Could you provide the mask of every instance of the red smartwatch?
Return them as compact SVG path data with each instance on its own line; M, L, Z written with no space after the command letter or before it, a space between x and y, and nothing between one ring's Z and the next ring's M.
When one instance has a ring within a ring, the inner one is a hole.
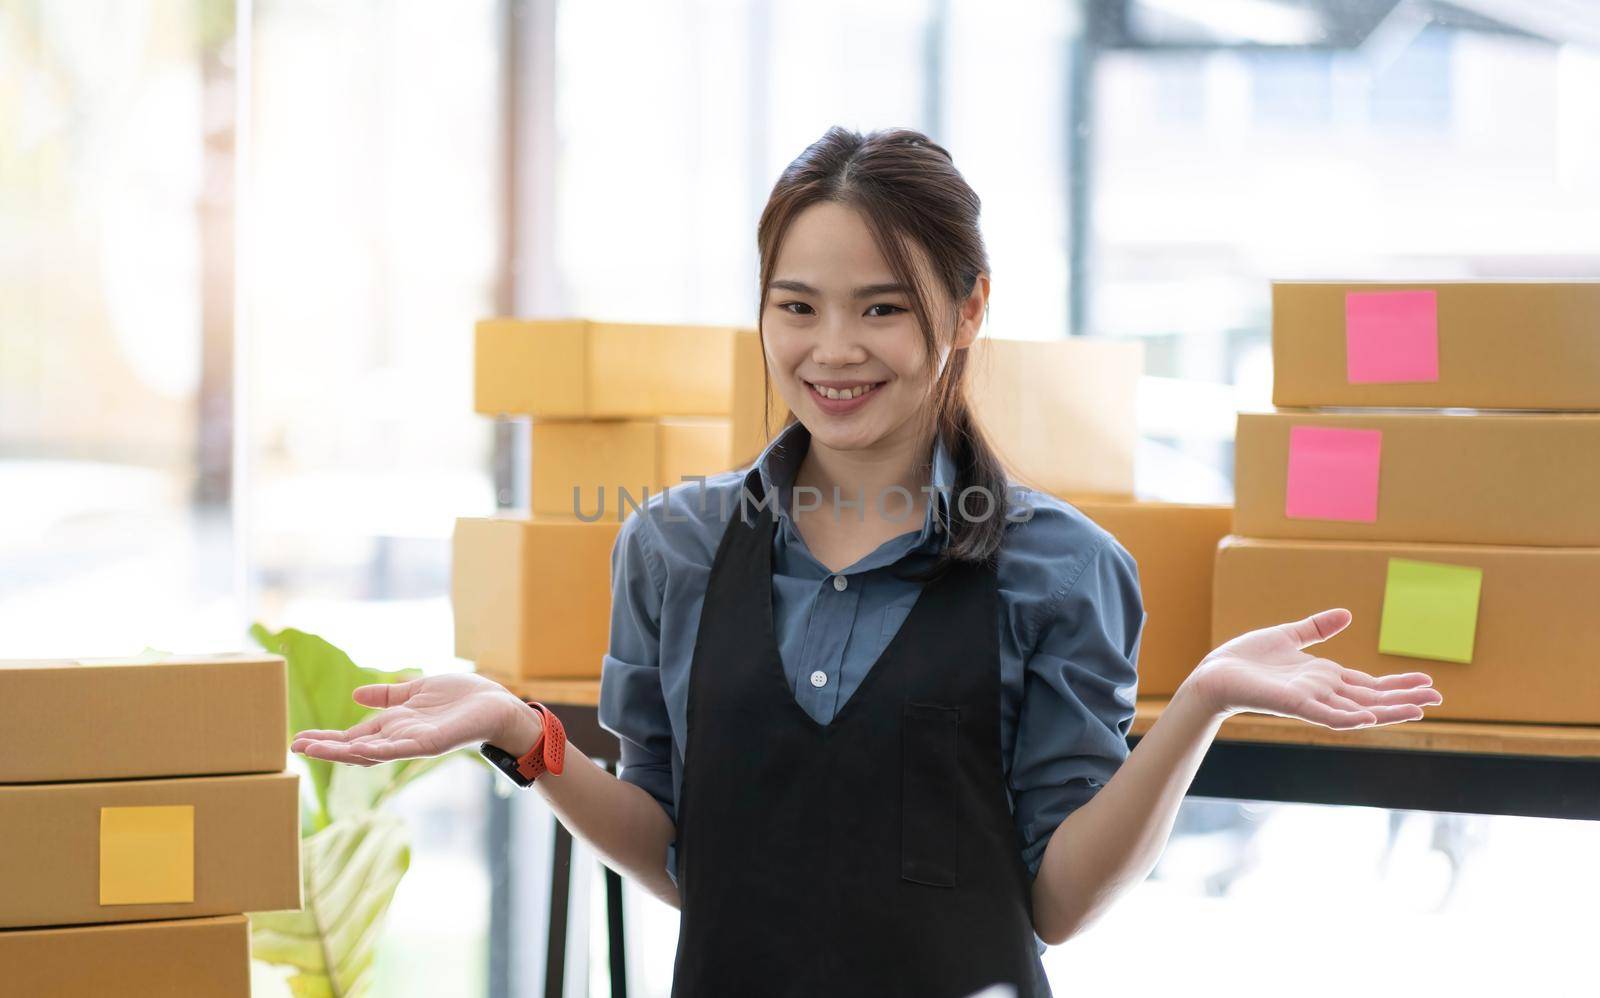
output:
M560 776L563 770L566 736L560 720L544 705L535 701L523 700L527 705L541 714L542 728L539 738L526 754L518 757L486 741L479 746L480 753L520 787L528 787L547 771Z

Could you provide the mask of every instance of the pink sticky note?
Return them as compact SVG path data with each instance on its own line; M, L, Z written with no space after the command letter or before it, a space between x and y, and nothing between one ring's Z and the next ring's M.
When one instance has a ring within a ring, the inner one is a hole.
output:
M1377 517L1381 441L1382 431L1314 426L1293 426L1290 430L1285 514L1287 518L1375 522Z
M1345 302L1346 322L1347 379L1351 383L1437 382L1439 378L1437 323L1437 296L1434 290L1347 293Z

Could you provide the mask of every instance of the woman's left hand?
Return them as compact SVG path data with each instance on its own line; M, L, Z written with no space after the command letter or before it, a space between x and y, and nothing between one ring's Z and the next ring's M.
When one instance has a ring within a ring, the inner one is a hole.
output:
M1421 719L1424 707L1443 702L1427 673L1414 672L1376 677L1302 650L1334 636L1348 625L1353 617L1347 608L1327 609L1306 618L1244 633L1210 652L1184 683L1220 716L1249 711L1297 718L1338 730Z

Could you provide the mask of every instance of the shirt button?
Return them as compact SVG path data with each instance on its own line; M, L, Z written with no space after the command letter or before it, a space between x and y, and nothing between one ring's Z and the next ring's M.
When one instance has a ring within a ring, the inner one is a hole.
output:
M810 676L810 680L813 686L817 688L823 687L827 681L827 674L819 670L813 672Z
M833 585L836 591L844 591L846 588L848 583L845 577L841 575L835 575L833 581Z

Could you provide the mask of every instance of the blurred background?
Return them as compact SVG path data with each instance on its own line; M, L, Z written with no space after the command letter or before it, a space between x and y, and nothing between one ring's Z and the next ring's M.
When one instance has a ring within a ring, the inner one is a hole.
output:
M947 147L980 196L994 270L989 332L1010 337L1122 336L1146 341L1137 485L1151 499L1229 501L1235 411L1270 405L1269 280L1276 278L1600 278L1600 5L1582 0L881 0L870 5L820 0L228 0L0 0L0 656L133 654L146 646L191 651L247 647L249 621L318 632L373 668L467 669L452 656L448 543L454 518L491 512L507 487L491 423L471 411L472 322L491 313L754 325L757 217L781 168L829 126L919 128ZM1045 957L1059 994L1089 989L1177 990L1212 972L1237 996L1448 989L1468 995L1590 980L1600 828L1558 821L1191 801L1158 873L1097 927ZM490 974L491 788L483 767L462 765L458 779L422 780L401 799L416 845L379 956L380 995L542 994L539 965ZM631 994L667 994L677 914L628 885ZM606 993L603 934L588 957L576 931L567 993ZM534 897L547 862L520 871Z

